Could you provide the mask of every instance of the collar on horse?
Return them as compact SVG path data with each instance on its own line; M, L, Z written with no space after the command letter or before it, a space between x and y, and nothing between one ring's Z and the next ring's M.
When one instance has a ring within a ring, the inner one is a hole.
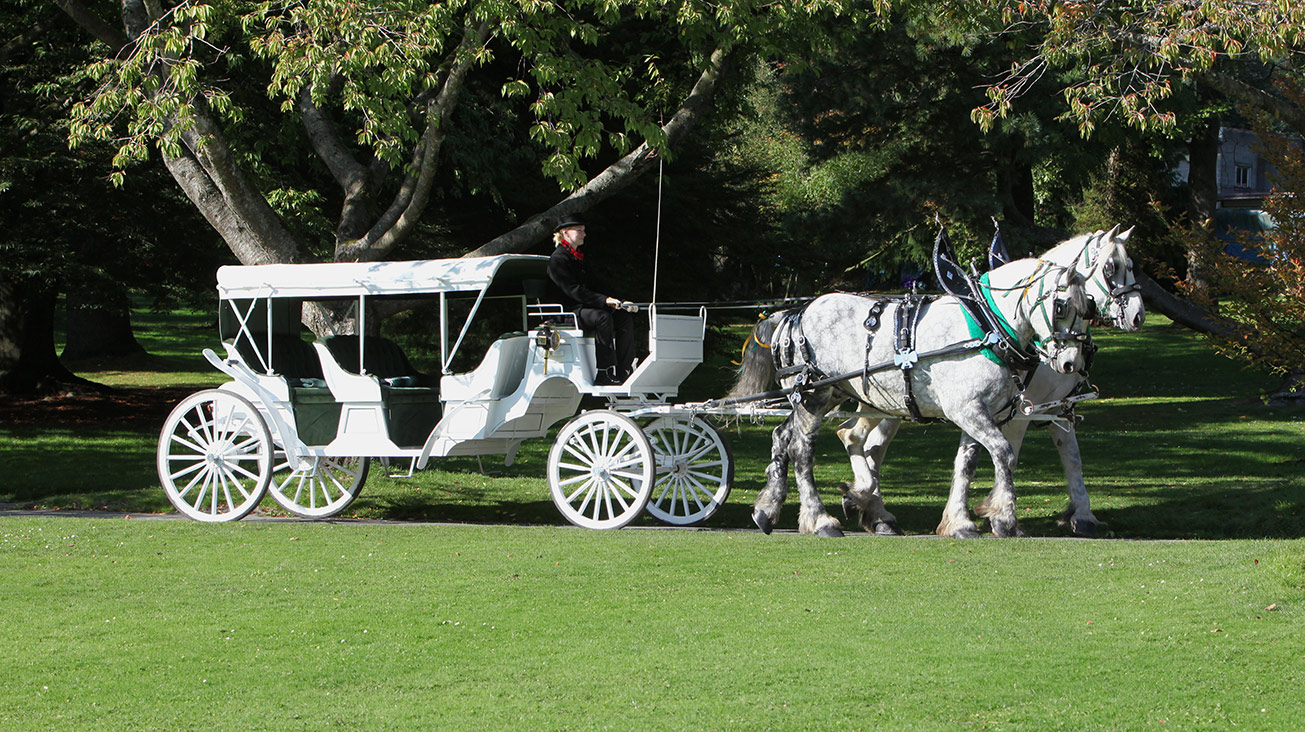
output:
M965 314L973 335L991 343L983 352L988 358L1020 371L1031 371L1039 365L1040 357L1036 350L1022 346L1013 329L996 307L986 283L986 275L977 278L966 272L957 264L944 228L940 228L933 250L933 262L940 285L945 292L957 300ZM994 238L994 249L1000 239ZM1003 254L1005 249L1003 242L1001 249Z

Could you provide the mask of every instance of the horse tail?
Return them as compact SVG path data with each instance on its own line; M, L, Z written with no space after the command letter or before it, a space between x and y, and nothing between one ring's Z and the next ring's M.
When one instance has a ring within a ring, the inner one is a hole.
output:
M772 386L775 370L771 347L774 332L783 314L781 311L759 321L753 329L744 344L737 379L724 398L736 398L750 396L768 391Z

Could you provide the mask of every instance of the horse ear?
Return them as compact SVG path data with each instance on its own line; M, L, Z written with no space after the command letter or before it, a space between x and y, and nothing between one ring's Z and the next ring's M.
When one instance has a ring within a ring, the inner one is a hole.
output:
M1131 227L1118 235L1115 239L1121 244L1126 242L1135 228L1135 227Z
M1106 240L1114 240L1117 236L1121 227L1118 223L1106 234Z

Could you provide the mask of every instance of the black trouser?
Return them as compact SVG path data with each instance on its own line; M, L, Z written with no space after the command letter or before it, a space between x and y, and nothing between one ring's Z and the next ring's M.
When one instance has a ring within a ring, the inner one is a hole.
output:
M576 309L577 318L582 329L594 336L597 367L600 375L605 371L618 382L624 382L633 370L634 350L634 324L632 315L626 311L581 306Z

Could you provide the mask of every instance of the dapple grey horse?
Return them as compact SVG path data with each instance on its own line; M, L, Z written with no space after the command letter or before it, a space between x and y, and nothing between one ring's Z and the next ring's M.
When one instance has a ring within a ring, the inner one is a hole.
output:
M813 475L813 443L824 416L848 400L890 415L910 416L910 400L921 417L948 419L992 455L997 481L986 509L995 533L1004 537L1022 534L1016 516L1013 479L1014 452L999 428L1006 412L1014 409L1019 392L1009 366L978 347L975 326L954 297L929 298L917 309L906 307L903 301L837 293L815 298L797 314L783 310L755 326L752 340L771 347L745 349L740 375L725 401L745 401L768 388L776 376L785 389L811 382L793 394L791 415L774 430L767 482L754 504L753 521L767 534L775 524L787 492L787 470L791 461L801 496L799 531L827 536L843 536L839 522L828 514L817 493ZM1020 349L1035 348L1041 360L1058 373L1076 373L1084 367L1087 302L1082 279L1072 267L1054 266L1035 260L1022 260L994 269L988 276L990 301ZM957 474L943 520L949 535L964 536L978 532L958 491L965 477ZM913 340L906 349L896 336L903 324L897 314L908 314ZM881 364L906 366L880 369Z
M1086 281L1084 285L1092 305L1093 314L1120 329L1132 332L1141 328L1145 318L1144 306L1125 245L1133 229L1121 232L1117 226L1109 232L1099 231L1067 239L1038 258L1060 266L1072 266ZM885 509L880 492L879 474L885 451L901 425L902 419L850 419L837 430L852 463L854 482L842 484L844 513L868 531L882 535L901 534L895 517ZM1077 535L1099 537L1101 522L1092 514L1082 471L1082 463L1073 420L1048 428L1061 457L1070 503L1059 519ZM1026 399L1035 404L1059 402L1070 396L1082 381L1082 375L1061 373L1043 364L1034 372L1025 390ZM1019 450L1030 424L1028 420L1011 420L1001 428L1018 461ZM963 475L973 477L978 448L962 439L956 460L957 470ZM940 525L937 533L946 533L949 527Z

